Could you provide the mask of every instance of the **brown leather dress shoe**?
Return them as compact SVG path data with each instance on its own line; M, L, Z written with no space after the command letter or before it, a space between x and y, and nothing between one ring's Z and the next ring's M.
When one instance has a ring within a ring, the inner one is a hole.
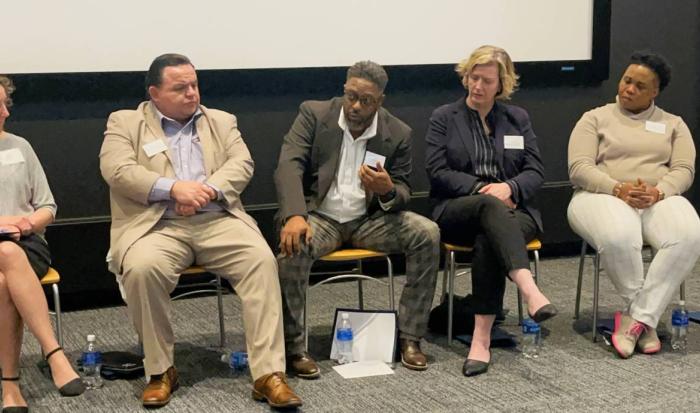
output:
M161 407L166 405L170 401L172 393L179 387L177 371L174 366L171 366L164 374L151 376L150 380L143 393L142 400L143 405L147 407Z
M287 357L287 369L291 371L295 375L300 378L307 379L315 379L320 377L320 370L317 364L307 352L303 352L298 354L294 354Z
M400 340L401 362L406 368L419 371L425 370L428 368L426 355L420 350L420 342L402 338Z
M287 384L286 377L283 372L275 372L259 377L254 383L252 394L253 399L257 401L262 401L266 400L269 405L275 408L294 408L302 405L302 401Z

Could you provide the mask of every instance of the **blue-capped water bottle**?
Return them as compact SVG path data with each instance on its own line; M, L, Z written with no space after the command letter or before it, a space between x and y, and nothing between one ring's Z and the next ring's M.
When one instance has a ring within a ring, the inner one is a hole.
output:
M688 313L686 309L684 300L680 300L672 312L672 333L671 344L673 351L681 353L685 353L687 349L687 337L689 321Z
M540 325L530 318L523 320L522 327L522 354L528 358L538 358L540 353Z
M338 363L341 364L353 363L353 333L352 326L349 319L349 314L344 312L345 313L341 313L341 322L336 332L336 336L338 348Z
M235 351L228 354L223 354L221 357L221 361L225 363L230 367L231 371L236 373L240 373L244 372L248 370L248 354L243 351Z
M102 355L96 344L96 337L93 333L92 334L87 335L87 343L82 355L83 382L85 383L87 389L100 389L103 385L103 380L100 373L102 364Z

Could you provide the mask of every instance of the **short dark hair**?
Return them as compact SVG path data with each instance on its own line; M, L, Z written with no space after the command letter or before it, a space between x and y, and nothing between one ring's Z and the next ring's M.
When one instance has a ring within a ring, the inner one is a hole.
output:
M346 80L348 80L353 77L365 79L373 83L383 92L388 82L388 75L382 66L377 63L367 60L369 61L360 61L351 66L347 71Z
M659 91L663 91L666 86L670 83L671 77L671 67L667 61L663 56L650 52L644 51L633 53L630 59L630 64L638 64L647 67L655 73L659 81Z
M146 94L149 95L148 90L150 86L160 86L162 82L162 76L163 70L167 67L185 65L189 65L194 67L189 58L183 55L174 53L168 53L156 57L152 62L146 75L145 82Z

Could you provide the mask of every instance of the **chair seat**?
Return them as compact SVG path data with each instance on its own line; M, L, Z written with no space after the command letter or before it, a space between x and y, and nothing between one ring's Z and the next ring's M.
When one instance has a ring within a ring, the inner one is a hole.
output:
M182 272L182 275L189 275L205 273L206 271L203 267L195 265L193 265Z
M470 252L473 250L473 246L464 246L453 244L443 242L443 246L447 251L464 252ZM528 243L526 247L527 247L527 251L533 251L540 250L542 246L541 242L537 239L534 239Z
M364 249L339 249L318 259L324 261L346 261L359 260L368 258L379 257L384 257L388 254L380 252Z
M55 284L59 282L60 282L60 276L58 272L54 269L50 267L46 274L42 278L40 281L42 285L46 285Z
M541 241L540 243L539 239L534 239L528 243L527 246L527 250L529 251L533 251L540 250L542 246Z

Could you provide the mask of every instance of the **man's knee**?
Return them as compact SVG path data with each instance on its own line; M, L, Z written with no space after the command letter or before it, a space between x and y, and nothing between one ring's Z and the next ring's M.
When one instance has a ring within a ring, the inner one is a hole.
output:
M422 244L438 248L440 241L440 230L438 225L434 221L415 213L407 212L407 224L404 229L413 238L417 240Z
M151 285L161 283L161 279L168 271L167 266L163 264L163 259L159 257L154 257L152 253L150 254L139 251L129 251L123 261L123 274L122 283L128 292L135 289L141 290L150 288Z

